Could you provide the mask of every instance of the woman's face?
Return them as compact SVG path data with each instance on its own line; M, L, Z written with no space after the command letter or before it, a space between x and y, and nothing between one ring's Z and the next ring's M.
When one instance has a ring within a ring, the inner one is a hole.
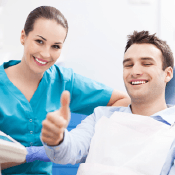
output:
M56 61L59 57L61 53L65 37L66 37L66 29L64 28L55 21L41 18L35 21L33 29L31 32L29 32L28 36L26 36L24 30L22 31L21 36L21 42L24 46L24 54L22 60L29 68L31 70L35 73L42 74L44 73L44 71L51 67Z

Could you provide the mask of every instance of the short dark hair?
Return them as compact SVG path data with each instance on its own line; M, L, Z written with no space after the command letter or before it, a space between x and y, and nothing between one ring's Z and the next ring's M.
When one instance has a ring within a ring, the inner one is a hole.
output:
M155 36L156 34L156 33L151 35L150 36L149 31L142 31L140 32L134 31L132 35L128 35L128 40L125 49L125 53L129 47L133 44L139 44L146 43L155 45L157 48L161 50L163 56L162 59L162 69L164 70L169 66L173 68L174 66L174 59L173 54L170 48L166 42L167 41L164 41Z
M26 20L24 27L24 30L27 37L30 31L31 32L33 29L35 21L40 18L52 20L54 20L59 24L66 29L66 32L68 32L68 24L66 19L61 12L57 9L53 7L49 6L41 6L36 8L32 11L31 11Z

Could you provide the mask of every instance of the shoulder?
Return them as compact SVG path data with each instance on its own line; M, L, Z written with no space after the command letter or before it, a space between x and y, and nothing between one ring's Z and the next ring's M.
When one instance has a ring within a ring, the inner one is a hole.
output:
M20 63L20 60L9 60L8 62L4 62L1 66L0 64L0 81L1 83L5 83L5 84L9 82L9 78L7 78L7 76L10 77L8 76L14 75L14 68L15 66L13 65L18 65L16 64Z
M174 115L175 117L175 105L167 105L168 107L165 111L165 113L172 115Z
M103 116L108 117L106 118L110 118L110 116L115 112L126 112L128 111L128 107L117 107L105 106L102 106L98 107L94 109L94 114L97 122L97 120L98 120Z
M171 106L170 108L170 105L166 105L169 107L165 109L156 113L153 115L151 116L160 116L166 121L171 124L174 123L175 119L175 106Z
M51 66L48 70L47 69L45 73L47 78L56 80L61 81L70 81L72 78L74 73L72 69L71 68L67 68L60 66L58 66L54 64L55 65Z

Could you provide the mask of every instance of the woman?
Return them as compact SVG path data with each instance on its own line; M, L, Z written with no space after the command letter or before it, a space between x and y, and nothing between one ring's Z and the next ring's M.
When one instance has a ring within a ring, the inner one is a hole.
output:
M66 20L62 14L55 8L46 6L42 6L33 10L29 15L22 31L20 40L22 45L24 45L24 53L21 61L10 61L3 64L0 68L0 74L1 78L0 87L1 85L0 92L1 99L0 106L0 127L3 132L9 135L27 147L34 146L41 146L40 136L42 125L42 121L46 118L47 113L59 109L60 105L60 95L64 90L68 90L71 95L71 99L70 106L71 112L86 114L90 114L96 106L113 105L123 105L127 106L130 102L128 96L121 92L112 89L104 85L74 73L71 69L68 69L54 65L54 64L59 57L68 31L68 25ZM52 164L49 162L35 161L31 163L27 163L3 170L1 174L51 174L51 168ZM9 167L16 164L13 164L5 167Z

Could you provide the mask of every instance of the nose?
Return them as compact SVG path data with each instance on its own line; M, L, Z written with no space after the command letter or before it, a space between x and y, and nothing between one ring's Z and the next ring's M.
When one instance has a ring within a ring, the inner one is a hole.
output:
M51 56L50 52L50 48L48 47L44 47L40 53L43 58L50 58L50 54Z
M140 76L143 75L143 67L141 66L142 65L136 64L132 67L131 76L135 78Z

